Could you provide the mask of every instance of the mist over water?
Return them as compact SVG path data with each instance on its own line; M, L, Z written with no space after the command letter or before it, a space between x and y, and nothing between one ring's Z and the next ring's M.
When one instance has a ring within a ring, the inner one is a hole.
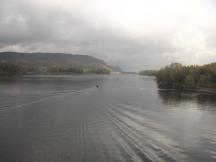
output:
M8 162L99 162L163 162L201 162L205 161L212 162L216 161L216 95L191 92L179 92L172 90L168 90L158 89L154 78L135 75L114 75L106 76L84 75L82 76L40 76L15 78L14 80L0 81L0 161ZM99 84L99 88L94 87Z

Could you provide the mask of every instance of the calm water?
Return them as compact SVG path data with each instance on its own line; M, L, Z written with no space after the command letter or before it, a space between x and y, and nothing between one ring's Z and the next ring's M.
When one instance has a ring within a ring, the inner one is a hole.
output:
M176 162L216 162L216 95L210 94L203 94L188 92L181 93L173 90L158 90L154 78L134 75L114 75L112 76L45 76L25 77L8 81L0 81L0 161L3 162L152 162ZM96 84L100 84L100 88L95 87Z

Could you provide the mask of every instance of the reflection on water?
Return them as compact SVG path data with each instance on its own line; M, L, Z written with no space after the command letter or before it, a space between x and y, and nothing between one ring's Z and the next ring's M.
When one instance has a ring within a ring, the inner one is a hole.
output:
M80 162L183 162L187 161L192 162L201 162L205 161L212 162L216 162L216 113L215 109L216 105L215 95L203 94L192 92L180 92L174 91L158 90L154 78L134 75L113 75L109 76L41 76L27 77L6 81L0 81L0 161L7 162L72 162L70 161ZM94 86L100 84L100 89Z
M216 94L201 93L197 92L177 91L179 90L158 90L159 97L161 98L164 104L171 105L178 105L187 102L192 102L198 104L199 108L206 108L209 110L215 111L216 109Z

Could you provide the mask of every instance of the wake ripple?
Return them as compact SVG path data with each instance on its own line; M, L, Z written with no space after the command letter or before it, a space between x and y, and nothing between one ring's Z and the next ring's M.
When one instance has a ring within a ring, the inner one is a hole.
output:
M75 94L87 92L89 92L87 91L94 88L92 87L90 88L89 88L78 90L73 90L57 91L53 91L47 94L46 96L40 97L37 99L29 101L24 103L13 105L14 104L1 105L0 107L0 111L7 111L9 110L22 108L33 104L42 102L49 99L56 97L59 97L64 95Z
M120 105L115 105L109 104L106 109L108 118L112 122L116 141L119 145L119 149L121 150L123 155L126 159L126 161L135 161L140 162L144 161L149 162L167 162L176 161L180 162L186 161L186 156L182 152L184 151L178 147L178 143L162 133L167 131L163 126L159 124L155 121L146 117L145 115L136 113L123 105L119 106Z

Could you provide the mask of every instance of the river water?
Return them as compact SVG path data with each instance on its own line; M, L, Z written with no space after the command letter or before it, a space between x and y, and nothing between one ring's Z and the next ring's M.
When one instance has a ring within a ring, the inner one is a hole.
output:
M212 94L189 92L180 92L173 90L158 89L154 78L135 75L116 75L104 76L100 75L68 76L58 75L60 76L28 76L7 80L0 81L0 161L3 162L152 162L216 162L216 95ZM101 86L96 88L97 83Z

